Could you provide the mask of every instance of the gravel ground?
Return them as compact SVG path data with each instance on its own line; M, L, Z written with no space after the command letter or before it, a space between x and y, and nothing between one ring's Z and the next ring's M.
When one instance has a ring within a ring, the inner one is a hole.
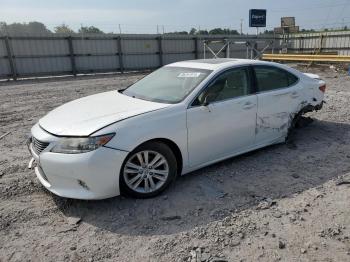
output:
M350 77L332 70L308 69L307 71L320 74L327 82L326 104L322 110L311 114L313 123L296 131L293 136L295 146L280 144L227 160L179 178L163 195L152 199L143 200L120 197L99 201L82 201L59 198L46 191L27 167L30 157L24 142L31 126L48 111L68 101L91 94L126 86L138 79L141 75L108 76L19 81L0 84L0 135L11 132L0 140L0 261L210 261L350 261Z

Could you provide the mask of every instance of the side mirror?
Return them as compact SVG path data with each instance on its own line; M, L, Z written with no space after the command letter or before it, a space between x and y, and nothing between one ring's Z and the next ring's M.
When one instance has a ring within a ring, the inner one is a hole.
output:
M202 101L202 106L208 106L211 102L215 100L216 96L216 95L212 93L208 93L205 97L203 103Z
M203 102L202 101L202 106L208 106L209 104L209 102L206 96Z

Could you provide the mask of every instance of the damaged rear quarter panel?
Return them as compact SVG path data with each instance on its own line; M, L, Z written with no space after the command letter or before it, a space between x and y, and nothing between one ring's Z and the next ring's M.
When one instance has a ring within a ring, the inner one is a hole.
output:
M308 105L308 101L302 101L298 107L297 108L297 109L292 112L279 112L274 114L270 116L257 116L257 124L256 133L260 132L264 132L264 130L267 130L272 129L278 132L282 135L286 135L290 126L291 126L292 122L295 117L302 109Z
M311 95L306 93L301 80L298 84L289 88L285 88L262 93L258 94L258 106L256 132L256 140L263 143L281 138L286 137L293 120L298 113L306 106L309 104L308 98ZM297 94L297 97L293 97L293 94Z

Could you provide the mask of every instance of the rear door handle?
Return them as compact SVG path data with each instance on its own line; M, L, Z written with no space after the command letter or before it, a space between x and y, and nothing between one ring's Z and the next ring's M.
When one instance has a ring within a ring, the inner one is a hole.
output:
M248 110L256 106L255 105L255 104L250 102L246 102L243 106L244 111L245 110Z

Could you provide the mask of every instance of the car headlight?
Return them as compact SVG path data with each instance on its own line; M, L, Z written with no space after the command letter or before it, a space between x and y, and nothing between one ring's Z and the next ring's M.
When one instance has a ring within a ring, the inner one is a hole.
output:
M65 138L61 138L57 143L50 151L56 153L75 154L89 152L95 150L100 147L106 144L113 138L115 134L114 133L112 134L108 134L100 136L96 136L79 138L69 137Z

